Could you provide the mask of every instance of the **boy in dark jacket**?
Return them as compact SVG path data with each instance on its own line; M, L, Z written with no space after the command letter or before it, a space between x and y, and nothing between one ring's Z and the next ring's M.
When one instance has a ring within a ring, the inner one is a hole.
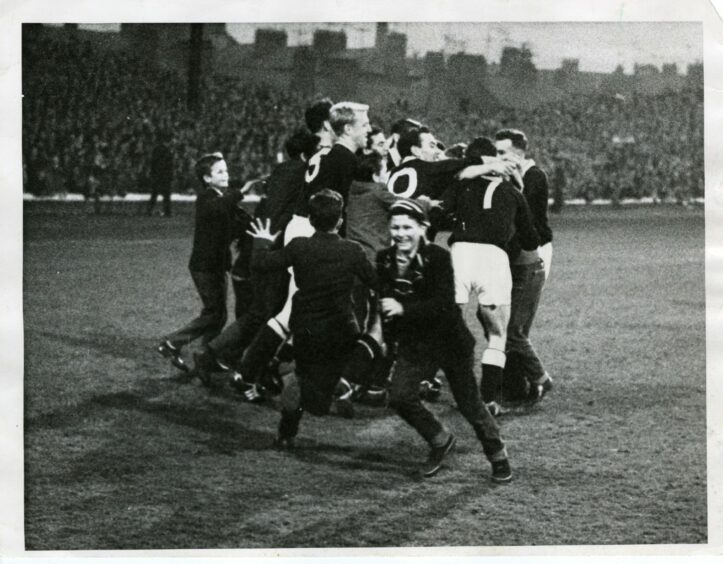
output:
M498 425L481 400L474 376L474 341L455 302L454 276L449 251L425 241L427 218L421 204L412 200L400 200L390 207L390 228L393 246L380 252L377 257L381 311L384 322L384 340L395 353L396 363L390 385L390 406L426 440L432 449L422 474L429 478L439 471L446 456L455 446L455 438L422 403L419 397L419 385L422 380L432 378L440 367L444 372L461 413L473 427L487 457L492 464L492 479L496 482L508 482L512 477L504 445L500 438Z
M276 445L283 448L292 447L303 411L320 416L328 413L336 386L359 331L353 312L351 295L355 277L371 288L376 287L376 274L359 244L340 238L338 231L341 226L344 201L339 193L329 190L321 190L309 199L309 220L315 231L312 236L295 238L280 250L268 251L279 233L271 234L269 223L258 221L249 232L255 239L252 268L264 271L293 268L298 289L293 298L290 321L290 330L293 338L296 373L299 385L299 400L295 404L283 401L282 413Z
M182 347L202 336L204 344L220 333L227 319L226 302L227 274L231 266L230 244L233 238L233 221L242 192L238 190L228 191L229 176L226 163L221 152L202 156L195 164L195 172L202 185L202 189L197 198L196 204L193 246L188 268L203 304L201 314L186 326L166 337L157 347L158 352L171 360L172 364L181 370L188 371L188 367L181 356Z

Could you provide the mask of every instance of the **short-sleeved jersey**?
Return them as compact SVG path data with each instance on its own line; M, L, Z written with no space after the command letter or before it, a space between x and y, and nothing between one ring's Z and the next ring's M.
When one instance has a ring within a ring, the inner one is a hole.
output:
M387 184L387 189L397 197L408 198L417 198L424 195L432 199L439 199L444 191L453 184L455 175L470 163L462 159L451 159L440 161L429 162L414 158L403 162L391 171Z
M523 195L509 182L499 177L485 177L468 180L464 180L446 192L442 199L442 207L445 212L454 215L454 227L448 243L469 242L495 245L506 251L508 244L514 235L518 236L521 247L526 250L535 250L539 244L539 239L533 225L529 207Z
M308 202L313 195L323 189L331 189L341 194L346 205L348 198L349 189L356 171L358 157L345 146L338 143L330 148L326 147L321 149L309 159L304 178L304 187L296 206L294 214L307 217L309 213Z

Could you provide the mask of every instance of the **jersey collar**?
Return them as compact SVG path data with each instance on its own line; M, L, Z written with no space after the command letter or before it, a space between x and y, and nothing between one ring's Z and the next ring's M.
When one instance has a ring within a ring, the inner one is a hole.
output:
M534 160L532 159L527 159L522 162L521 169L521 175L524 176L529 169L536 164Z

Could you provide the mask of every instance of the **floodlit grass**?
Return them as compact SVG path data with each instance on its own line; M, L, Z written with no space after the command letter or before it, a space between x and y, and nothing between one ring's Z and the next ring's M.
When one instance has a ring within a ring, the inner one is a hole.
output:
M568 209L553 221L556 239L552 270L532 337L557 386L541 404L500 420L515 473L512 485L492 487L482 450L446 392L434 408L460 438L455 455L436 477L422 482L415 473L427 454L422 440L390 411L361 406L355 419L305 417L296 453L280 453L270 448L279 415L270 407L245 404L225 388L208 391L196 382L182 382L152 348L158 338L194 317L200 305L186 268L190 247L191 217L67 216L25 213L25 542L29 550L512 545L666 543L706 542L706 500L704 232L702 210L650 207L622 209Z

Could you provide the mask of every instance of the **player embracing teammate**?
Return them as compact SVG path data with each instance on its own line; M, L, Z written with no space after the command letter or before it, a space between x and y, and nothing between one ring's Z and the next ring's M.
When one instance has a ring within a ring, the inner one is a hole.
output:
M494 416L503 412L499 402L507 354L517 359L515 367L523 366L532 396L539 398L552 384L529 342L529 330L542 286L528 283L546 269L539 243L550 243L552 233L537 234L544 221L531 213L529 198L543 199L538 168L511 149L521 144L516 133L498 132L497 147L488 139L477 138L467 147L463 158L444 159L440 144L430 130L412 121L393 142L400 159L390 171L386 187L392 199L382 208L389 209L389 247L377 254L376 272L357 243L345 239L350 188L358 173L360 155L380 133L371 134L367 105L324 101L312 106L319 150L309 157L290 220L281 235L270 231L269 222L259 222L247 233L256 239L253 266L256 271L288 269L291 277L285 306L262 326L243 354L235 379L253 396L260 376L284 343L292 341L299 389L296 400L282 401L282 415L276 443L285 448L292 446L304 410L316 415L327 414L340 376L361 371L348 369L357 352L372 355L364 369L378 368L379 356L387 370L394 365L388 380L390 406L426 440L431 449L422 474L434 476L457 440L424 405L419 396L420 381L433 381L437 370L443 370L461 413L473 427L492 466L492 481L507 482L512 474ZM477 293L477 313L488 343L482 358L482 380L479 388L473 376L473 338L460 313L471 292ZM354 315L352 291L359 282L372 292L366 327L360 327ZM173 334L158 349L180 368L185 368L177 343L182 344ZM451 253L432 243L435 234L426 234L430 228L451 229ZM213 197L222 197L211 168L198 176L211 187ZM206 341L219 332L223 323L219 313L206 333ZM521 269L515 295L510 264ZM283 246L270 250L274 241L283 239ZM211 355L207 364L223 368ZM227 236L215 249L227 248ZM364 332L374 326L374 339ZM507 340L508 326L516 338ZM373 166L372 177L384 168ZM231 209L239 198L228 199Z

